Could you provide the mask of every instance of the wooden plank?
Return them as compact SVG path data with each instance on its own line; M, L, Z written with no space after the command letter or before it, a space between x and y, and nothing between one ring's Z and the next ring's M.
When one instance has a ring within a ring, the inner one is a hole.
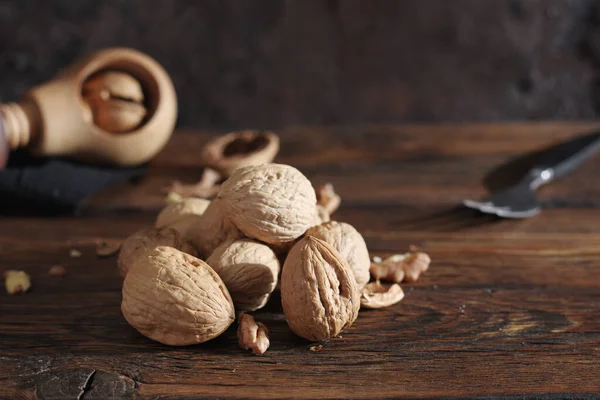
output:
M357 322L340 336L325 343L320 353L308 350L312 344L295 336L286 325L277 291L268 305L256 313L257 319L269 325L272 346L262 358L249 355L237 348L235 325L211 343L174 349L145 339L126 323L120 312L121 280L116 271L115 257L101 258L94 253L97 239L120 240L135 230L151 224L164 199L157 189L174 177L195 177L200 166L192 160L207 136L181 132L153 164L147 177L138 183L112 189L91 200L79 217L4 217L0 223L0 269L24 269L32 276L32 292L22 296L9 296L0 290L0 398L76 398L85 385L85 398L171 397L282 398L456 398L490 396L497 398L593 398L600 390L600 280L596 279L600 265L600 209L595 201L598 185L594 185L599 160L593 160L569 178L555 184L544 193L549 208L536 218L524 221L503 221L456 207L461 197L484 195L479 179L496 163L592 127L588 125L511 125L419 126L348 128L292 128L284 132L280 162L294 161L315 181L332 181L345 200L336 218L354 224L363 234L373 254L383 256L404 251L411 243L420 246L433 257L432 268L416 283L403 285L407 297L397 306L381 310L361 311ZM355 147L340 150L346 170L335 164L331 148L338 143ZM50 277L46 272L54 263L67 267L65 278ZM427 161L409 152L429 147ZM295 154L288 150L304 141L309 142ZM69 256L74 247L83 253L78 259ZM523 137L523 147L514 147L515 137ZM382 158L368 152L380 146ZM475 137L482 151L468 145ZM405 152L394 159L394 147ZM373 135L380 136L376 145L368 139Z

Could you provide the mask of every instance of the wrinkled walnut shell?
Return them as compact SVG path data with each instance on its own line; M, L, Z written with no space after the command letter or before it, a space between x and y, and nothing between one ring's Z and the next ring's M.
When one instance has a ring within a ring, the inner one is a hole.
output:
M242 239L231 242L227 242L217 247L211 256L207 259L207 263L217 272L228 288L236 308L245 311L253 311L262 307L266 304L277 284L280 265L275 253L267 245L248 239Z
M202 343L218 336L228 328L235 319L234 306L226 287L218 275L203 261L170 247L160 247L156 248L134 264L124 281L122 293L123 297L121 308L123 314L128 323L146 337L164 344L178 346Z
M316 226L308 230L305 234L313 236L325 241L338 251L348 263L352 269L358 285L362 287L369 281L370 277L369 269L371 264L367 247L363 237L355 228L346 223L334 221L332 221Z
M186 237L203 258L210 256L218 246L226 242L229 242L243 237L243 233L233 225L224 212L221 201L215 198L201 216L191 216L185 223L191 222L185 229Z
M157 217L155 224L156 228L163 228L167 227L178 231L183 238L187 240L189 236L189 231L196 225L202 223L202 216L210 204L209 200L198 198L185 198L180 202L169 204L161 211Z
M360 293L351 268L343 258L335 249L325 242L312 236L306 236L297 243L291 250L284 264L281 279L281 294L283 310L290 328L298 335L308 340L321 341L337 335L343 330L351 325L357 317L360 306Z
M148 252L159 246L168 246L180 250L193 256L197 255L196 251L190 244L186 242L176 230L170 228L160 229L149 228L140 230L127 238L122 244L117 263L120 275L124 278L134 263Z
M185 198L180 202L168 204L158 215L155 222L155 227L160 229L161 228L169 227L191 215L202 215L206 210L210 204L209 200L199 198L195 198Z
M279 150L279 138L275 133L267 131L249 130L230 133L217 137L205 145L201 153L201 158L205 165L216 170L225 177L228 177L238 168L268 163L272 162Z
M263 165L241 168L236 170L229 179L223 183L217 198L222 204L223 212L234 225L247 236L269 244L278 245L295 240L318 222L316 203L316 194L309 180L299 171L291 166L276 164L263 164Z

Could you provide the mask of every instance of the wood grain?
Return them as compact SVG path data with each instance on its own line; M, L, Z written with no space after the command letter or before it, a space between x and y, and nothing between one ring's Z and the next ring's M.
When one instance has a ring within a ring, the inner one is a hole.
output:
M2 217L0 224L0 269L22 268L32 276L32 292L19 297L0 292L0 398L76 398L83 390L85 399L100 398L286 398L475 398L530 399L597 398L600 392L600 206L600 185L596 184L600 158L593 159L569 177L543 190L539 195L547 207L539 217L523 221L504 221L477 214L457 206L462 198L485 195L481 181L487 172L516 156L597 127L591 124L551 124L380 126L324 128L294 127L281 132L282 151L277 161L295 164L316 183L331 181L344 200L336 219L351 223L363 233L373 254L383 256L404 251L410 243L420 246L433 257L431 269L416 283L403 285L407 297L399 304L388 309L361 311L357 322L339 337L326 342L319 353L308 350L312 344L295 336L286 325L277 292L266 308L254 314L269 327L272 346L263 357L252 356L238 349L234 326L214 341L186 348L172 348L149 341L127 325L120 312L120 279L116 271L115 257L100 258L94 253L97 239L121 239L137 229L149 225L164 201L160 188L175 177L192 181L201 175L196 156L211 132L179 132L140 182L115 187L91 199L79 216L58 218ZM50 277L47 272L54 263L67 267L65 278ZM80 258L70 258L69 251L74 248L83 252Z

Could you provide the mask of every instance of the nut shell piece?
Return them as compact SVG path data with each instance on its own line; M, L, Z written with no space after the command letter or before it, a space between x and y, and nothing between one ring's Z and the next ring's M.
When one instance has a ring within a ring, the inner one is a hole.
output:
M315 226L308 230L306 234L313 236L325 241L338 251L348 263L352 269L359 287L363 287L370 279L370 274L369 270L371 265L369 254L365 241L361 234L353 227L346 223L334 221Z
M207 262L223 280L231 295L236 308L245 311L252 311L264 307L277 284L280 265L277 257L273 250L266 245L250 239L241 239L231 242L226 242L219 246L207 260Z
M404 293L401 287L396 283L389 285L383 285L378 281L366 284L361 293L361 306L364 308L369 308L374 309L388 307L401 301L404 297Z
M146 337L164 344L178 346L202 343L218 336L228 328L235 319L234 306L226 286L214 270L201 260L170 247L160 246L151 251L147 256L138 260L128 273L123 285L123 298L121 308L123 314L128 323Z
M201 158L206 165L216 170L225 177L228 177L238 168L272 162L279 150L279 137L274 133L269 131L249 130L232 132L215 138L205 145L201 153Z
M298 335L309 340L322 341L337 335L343 330L351 325L357 317L360 306L360 293L351 269L345 260L335 249L325 242L312 236L306 236L292 248L284 264L281 279L281 295L283 309L290 328Z
M223 204L223 210L234 225L247 236L270 244L277 245L295 240L318 222L315 191L310 182L301 172L290 166L278 164L263 164L263 165L240 168L233 172L232 176L224 182L217 197Z
M124 279L129 270L138 259L142 257L148 252L159 246L167 246L175 248L193 256L197 255L196 251L190 244L186 242L176 230L170 228L160 229L151 228L140 230L127 238L122 244L117 263L120 274Z

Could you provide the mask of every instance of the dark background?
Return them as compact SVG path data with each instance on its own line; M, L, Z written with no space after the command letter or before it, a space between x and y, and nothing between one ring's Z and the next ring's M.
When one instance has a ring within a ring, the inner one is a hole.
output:
M332 124L383 123L405 121L484 121L537 119L592 119L600 114L600 1L585 0L280 0L231 1L158 0L17 0L0 2L0 99L15 100L30 86L50 78L56 71L83 54L109 46L130 46L148 53L162 63L174 79L180 102L179 127L204 128L278 127L293 124Z

